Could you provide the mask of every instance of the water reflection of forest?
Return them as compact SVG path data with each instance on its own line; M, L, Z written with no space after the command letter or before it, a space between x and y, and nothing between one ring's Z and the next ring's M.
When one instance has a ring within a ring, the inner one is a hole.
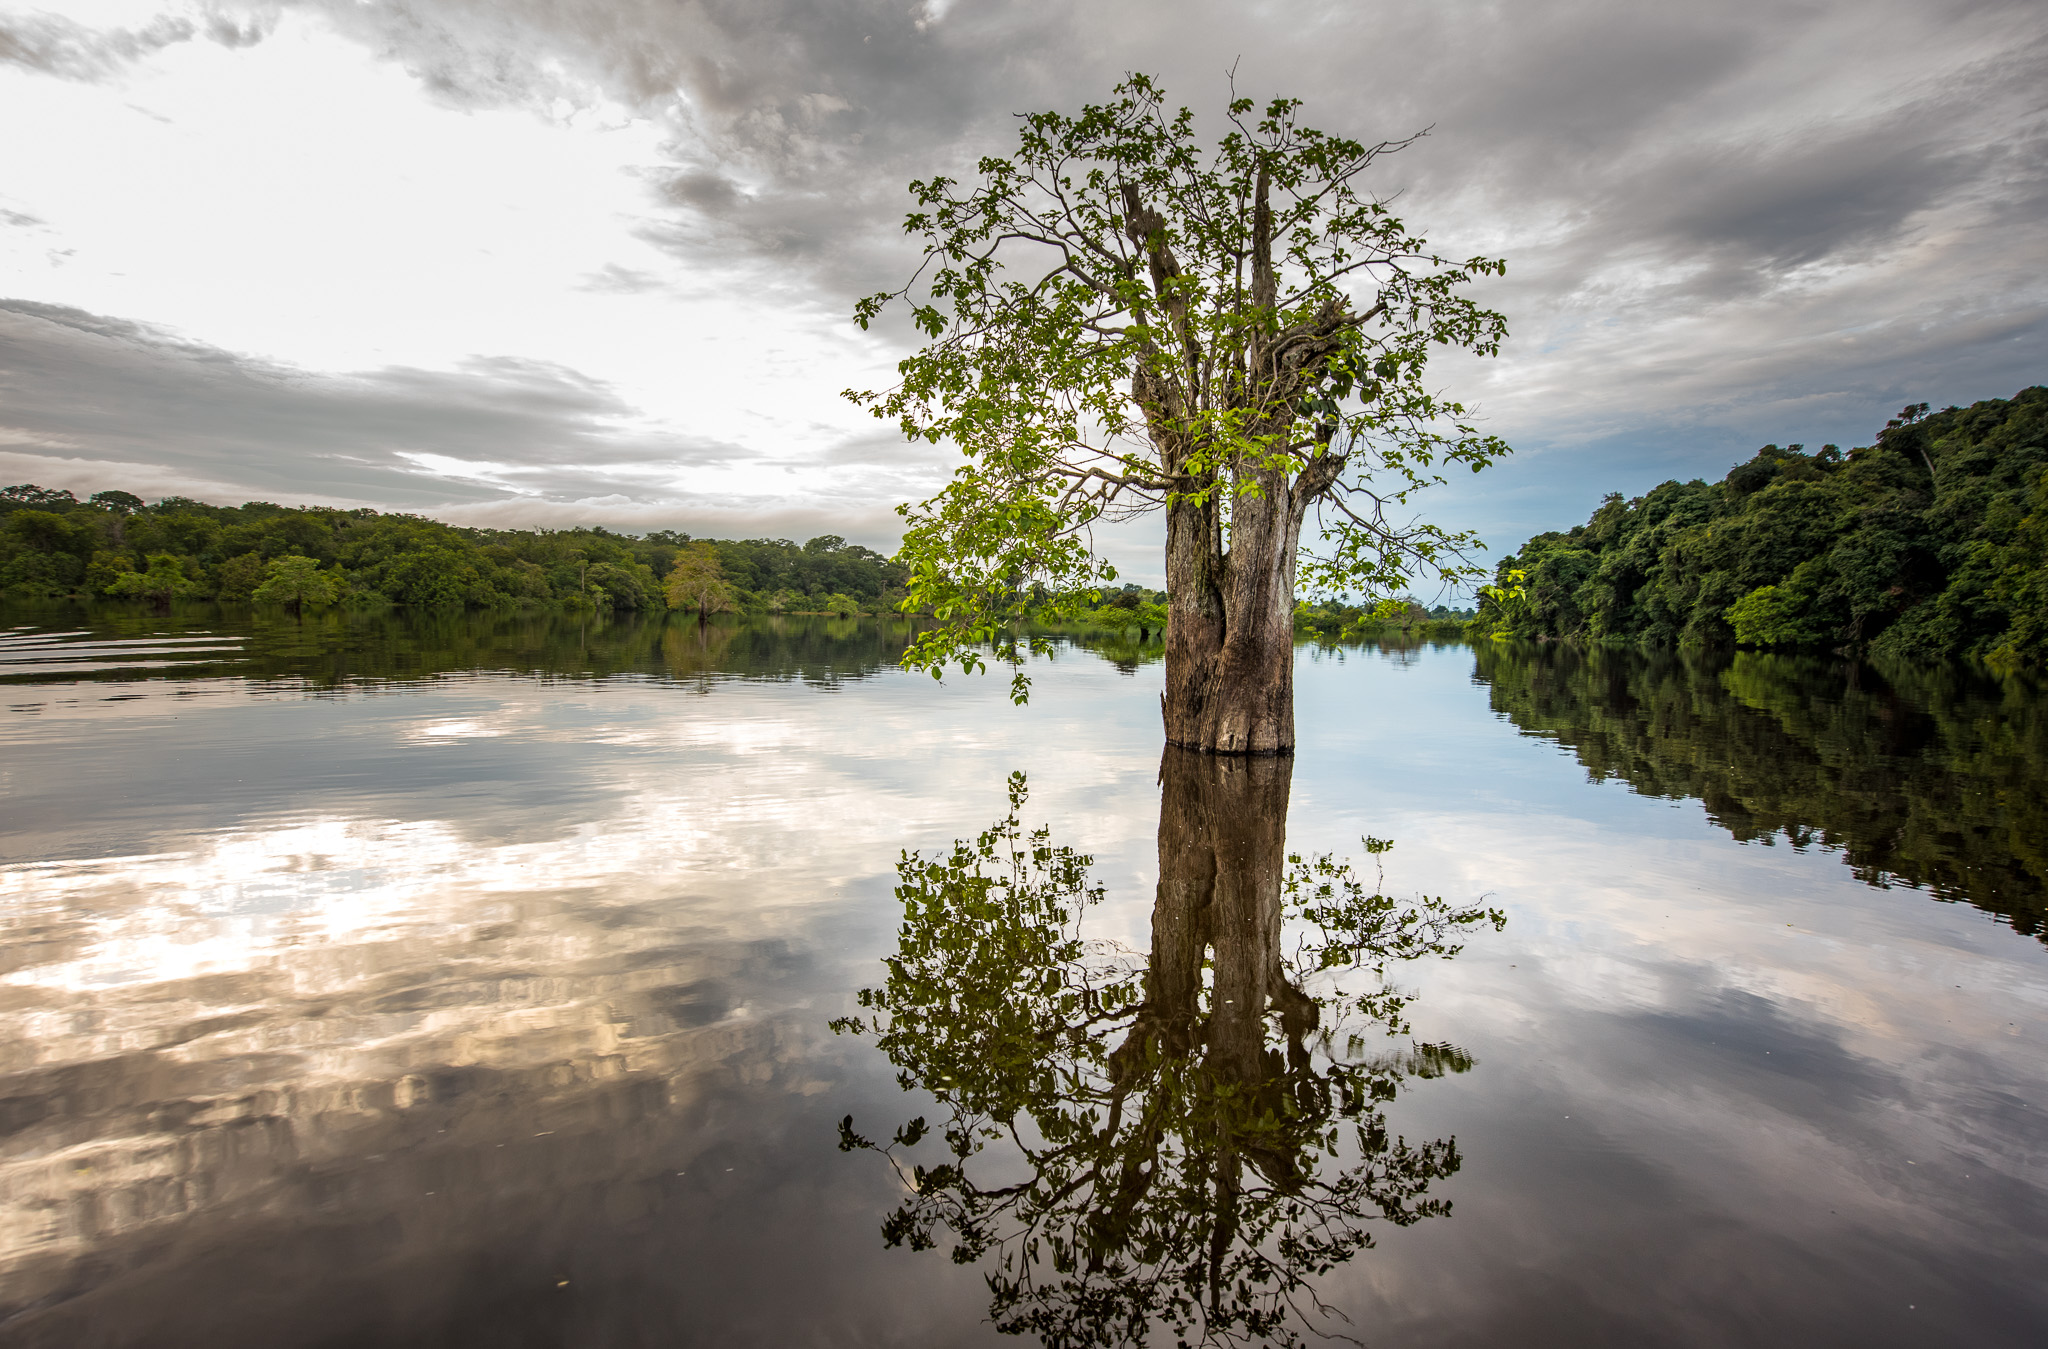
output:
M171 678L199 675L302 680L327 687L362 681L412 680L473 672L590 677L638 674L656 677L832 680L864 677L894 664L911 636L907 622L814 616L766 616L699 623L693 616L635 612L585 613L544 610L337 609L298 615L195 603L167 615L114 606L45 606L7 611L1 624L57 634L18 662L0 648L0 682L35 682L39 663L66 662L65 680ZM202 634L217 636L233 650L209 649L152 669L143 662L179 653L163 647L163 639ZM66 647L98 663L98 669L77 669Z
M585 612L548 609L329 609L297 614L232 605L189 602L164 615L144 606L52 604L12 607L0 614L0 683L36 682L48 667L62 663L66 681L209 676L302 680L327 687L359 681L411 680L474 672L592 677L632 674L694 680L730 678L830 680L865 677L894 666L915 632L913 619L800 615L723 616L701 624L691 615L633 611ZM1086 651L1129 674L1164 660L1163 634L1133 629L1038 633L1054 646ZM1421 650L1423 640L1390 639L1379 645L1388 652ZM219 643L180 651L164 644L218 637ZM21 660L10 657L11 645L33 648Z
M1838 849L1861 881L1880 886L1901 882L2000 916L2018 931L2048 940L2048 705L2038 684L2019 675L2002 678L1962 665L1866 665L1763 653L1639 652L1623 649L1485 644L1477 652L1477 678L1489 687L1492 707L1526 734L1552 739L1571 749L1594 779L1617 778L1645 796L1700 799L1712 819L1740 840Z
M1595 778L1618 778L1645 795L1702 800L1712 818L1740 839L1838 848L1861 879L1873 884L1907 883L2005 917L2019 931L2048 938L2048 718L2039 682L1955 665L1871 666L1765 653L1662 652L1486 643L1476 651L1477 679L1489 687L1493 708L1522 730L1569 746ZM165 615L113 605L11 608L0 626L20 628L0 648L0 683L37 683L61 667L65 681L225 676L301 680L319 687L485 672L580 678L633 675L704 683L727 679L831 681L866 678L894 665L913 630L900 620L778 616L698 622L670 614L388 609L290 615L195 603ZM1158 635L1100 632L1057 639L1132 672L1161 659ZM1380 658L1411 661L1425 644L1381 643Z

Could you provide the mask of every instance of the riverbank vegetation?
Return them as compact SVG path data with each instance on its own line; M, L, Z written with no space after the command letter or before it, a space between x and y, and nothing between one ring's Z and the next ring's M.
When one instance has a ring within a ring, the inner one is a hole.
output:
M108 490L81 501L70 492L19 484L0 490L0 599L15 601L130 599L155 603L196 600L304 608L328 607L511 608L540 606L622 611L676 610L702 614L820 613L846 617L899 612L908 574L899 562L831 534L800 544L787 540L699 540L667 530L636 537L597 528L558 530L493 530L458 527L412 515L252 502L229 508L177 497L147 504L133 494ZM1473 613L1402 599L1369 606L1306 600L1295 606L1297 636L1323 640L1457 637ZM1058 620L1032 622L1039 631L1142 651L1162 640L1169 607L1167 593L1130 583L1098 590L1093 604L1068 605Z
M1538 535L1498 565L1497 586L1483 602L1478 630L1509 636L1617 641L1648 646L1677 644L1826 649L1924 656L1974 655L2029 666L2048 658L2048 387L2035 386L2013 397L1929 413L1925 404L1908 407L1864 449L1767 445L1717 483L1671 481L1632 501L1612 493L1584 526Z
M250 502L234 508L174 497L148 505L131 493L104 490L81 502L70 492L20 484L0 490L0 597L15 600L134 598L166 604L175 599L212 599L227 602L481 608L540 604L615 610L708 607L710 611L855 613L894 611L907 577L902 567L871 550L829 534L800 545L788 540L697 540L669 530L635 537L600 529L500 530L458 527L412 515ZM682 558L685 583L669 585Z

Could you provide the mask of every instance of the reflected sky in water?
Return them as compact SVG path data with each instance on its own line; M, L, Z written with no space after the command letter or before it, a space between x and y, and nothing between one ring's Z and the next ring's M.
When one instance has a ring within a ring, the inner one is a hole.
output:
M208 616L11 622L0 678L0 1340L16 1345L608 1345L997 1343L980 1270L882 1244L902 1183L881 1158L837 1151L839 1119L899 1120L937 1107L866 1040L829 1032L898 944L901 851L937 852L1004 817L1010 772L1029 777L1024 823L1093 858L1089 936L1143 950L1150 940L1160 810L1157 664L1125 670L1078 649L1036 667L1034 704L1012 709L1001 678L932 681L893 671L874 625L783 622L758 632L540 617L266 628ZM1298 679L1303 744L1287 804L1288 847L1358 856L1360 835L1391 838L1386 888L1505 910L1454 959L1402 967L1415 1040L1457 1045L1475 1066L1404 1087L1386 1116L1409 1139L1455 1138L1463 1166L1434 1187L1450 1215L1382 1231L1316 1288L1372 1344L2038 1344L2048 1317L2038 1272L2048 1239L2048 948L1984 909L1863 883L1836 851L1737 841L1724 809L1604 773L1509 695L1536 676L1476 666L1469 649L1303 651ZM1759 774L1758 747L1695 735L1697 755L1732 781ZM1594 720L1615 686L1585 680L1542 716ZM1702 707L1730 684L1705 678L1683 692Z

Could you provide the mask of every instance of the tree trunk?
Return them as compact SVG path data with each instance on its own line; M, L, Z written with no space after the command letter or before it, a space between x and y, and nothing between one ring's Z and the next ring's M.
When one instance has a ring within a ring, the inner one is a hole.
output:
M1167 510L1166 568L1170 613L1165 639L1164 724L1168 745L1213 754L1286 754L1296 743L1293 709L1293 603L1301 516L1285 478L1271 474L1258 497L1241 497L1233 507L1229 546L1225 552L1219 502L1173 502Z
M1328 454L1334 423L1321 430L1319 450L1295 478L1250 460L1200 467L1186 427L1199 343L1189 334L1185 309L1170 283L1182 270L1165 243L1161 218L1124 189L1133 236L1147 248L1155 293L1188 352L1183 373L1142 367L1133 378L1132 397L1145 412L1159 462L1169 481L1166 560L1169 601L1163 714L1168 745L1213 754L1289 754L1295 747L1292 686L1294 586L1299 538L1306 505L1335 482L1344 458ZM1317 321L1329 331L1312 343L1278 332L1272 323L1279 295L1268 167L1261 162L1255 186L1250 300L1257 315L1242 365L1224 378L1238 413L1251 415L1243 430L1246 445L1286 443L1295 429L1300 401L1316 383L1312 371L1336 348L1331 336L1347 323L1341 302L1329 301ZM1229 497L1227 550L1224 525L1224 497Z

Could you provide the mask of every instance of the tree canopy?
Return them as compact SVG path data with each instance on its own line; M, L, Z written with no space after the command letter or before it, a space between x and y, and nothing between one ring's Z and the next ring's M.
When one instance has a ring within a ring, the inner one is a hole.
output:
M901 299L928 344L899 365L899 384L847 394L913 438L957 445L966 460L936 497L902 508L912 600L939 619L906 658L936 672L951 660L975 668L978 648L1027 615L1076 608L1115 572L1094 549L1091 525L1158 509L1187 518L1190 572L1178 576L1170 523L1168 588L1194 611L1273 607L1238 597L1270 571L1289 593L1276 601L1289 614L1302 516L1315 517L1302 579L1335 592L1400 590L1415 570L1461 580L1474 538L1407 517L1409 497L1454 463L1477 470L1508 451L1423 380L1433 347L1496 353L1506 324L1463 292L1472 279L1505 270L1498 259L1446 260L1362 186L1367 169L1415 139L1367 143L1303 126L1299 99L1231 100L1225 133L1205 149L1188 110L1171 111L1153 79L1134 74L1103 104L1024 117L1015 153L981 160L973 184L940 175L910 185L917 206L904 228L923 241L924 262L908 286L861 300L855 318L865 328Z
M316 560L302 555L288 555L271 560L266 566L263 581L252 591L253 602L282 604L295 610L309 604L328 604L336 600L337 588L334 577L320 571Z
M700 618L733 609L736 604L736 592L725 578L715 547L707 542L695 542L678 549L671 569L663 585L669 607L697 612Z
M2048 387L2034 386L2014 396L1930 413L1924 403L1906 408L1863 449L1766 445L1718 482L1667 482L1633 501L1612 493L1584 526L1536 536L1499 564L1502 582L1521 577L1519 596L1484 607L1483 625L1505 635L1786 647L1845 648L1928 656L1972 654L2035 666L2048 659Z
M529 604L562 604L610 610L662 610L667 602L662 581L682 555L707 556L728 588L727 605L752 612L892 610L901 599L905 571L875 551L828 533L801 544L785 539L699 540L668 530L635 537L600 528L501 530L460 527L411 515L254 502L222 507L182 497L144 503L132 493L108 489L80 502L71 491L22 484L0 489L0 598L21 600L100 597L197 598L247 603L281 557L311 558L340 604L483 608Z

